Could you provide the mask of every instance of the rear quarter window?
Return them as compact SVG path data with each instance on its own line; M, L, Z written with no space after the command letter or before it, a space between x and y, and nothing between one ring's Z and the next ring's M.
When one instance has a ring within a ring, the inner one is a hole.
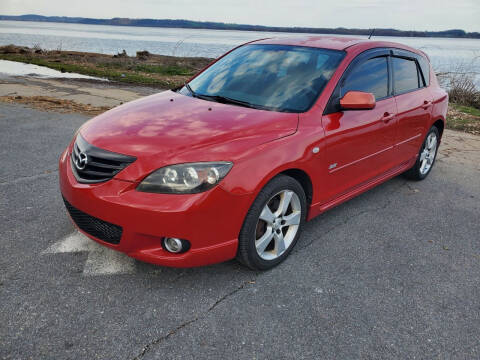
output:
M414 60L396 57L392 57L392 62L395 94L400 94L414 90L421 88L419 75L416 62Z
M423 74L426 86L429 86L430 82L430 68L428 60L426 59L422 56L420 56L418 60L419 64Z

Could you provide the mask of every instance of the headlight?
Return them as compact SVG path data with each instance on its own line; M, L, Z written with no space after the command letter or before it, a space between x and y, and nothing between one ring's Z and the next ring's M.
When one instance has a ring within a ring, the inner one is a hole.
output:
M197 193L205 191L213 187L221 181L227 174L233 165L231 162L199 162L197 163L189 163L173 165L161 168L152 173L143 180L138 186L136 190L144 192L157 193L165 193L186 194Z

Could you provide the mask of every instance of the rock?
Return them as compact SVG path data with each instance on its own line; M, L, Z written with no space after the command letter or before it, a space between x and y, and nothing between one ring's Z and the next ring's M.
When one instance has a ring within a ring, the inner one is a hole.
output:
M142 60L146 60L150 55L151 54L147 51L145 50L143 51L137 51L136 56L138 59Z
M113 55L114 58L125 57L127 57L128 56L125 50L125 48L122 52L117 54L118 55Z

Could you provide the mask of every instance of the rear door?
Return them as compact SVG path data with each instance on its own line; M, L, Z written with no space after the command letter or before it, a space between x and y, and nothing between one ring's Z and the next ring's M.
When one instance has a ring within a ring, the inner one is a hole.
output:
M391 59L393 78L393 86L397 109L398 130L396 135L395 154L399 162L404 162L416 156L422 143L426 128L430 122L432 103L432 97L427 86L426 75L424 76L418 62L417 55L403 50L394 50Z
M394 166L393 147L395 138L396 106L392 93L388 57L390 53L388 50L373 50L359 55L346 70L333 93L322 118L322 122L325 132L327 145L326 150L326 156L328 172L328 184L327 189L322 189L326 194L327 201L343 194L356 186L385 172ZM376 105L374 109L364 110L340 110L339 101L346 93L352 90L374 93L376 100Z

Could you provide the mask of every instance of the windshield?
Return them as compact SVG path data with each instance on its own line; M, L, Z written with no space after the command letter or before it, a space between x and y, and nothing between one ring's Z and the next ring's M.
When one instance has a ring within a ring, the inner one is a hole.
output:
M289 112L305 112L311 107L327 83L345 54L341 51L296 46L256 44L243 46L233 51L219 60L191 81L188 87L184 87L179 91L183 94L194 96L208 100L235 104L269 110Z

